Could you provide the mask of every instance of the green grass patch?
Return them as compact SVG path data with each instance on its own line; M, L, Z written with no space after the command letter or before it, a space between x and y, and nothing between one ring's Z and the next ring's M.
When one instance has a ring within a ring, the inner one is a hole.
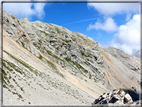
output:
M24 73L20 71L23 71L18 67L12 63L5 60L3 60L3 66L9 71L13 71L13 69L19 73L21 74Z
M60 76L64 78L63 74L60 73L57 68L54 64L47 60L46 61L49 66L50 67L54 69L52 70Z
M48 50L45 51L48 53L48 54L56 59L57 59L61 61L65 61L63 60L56 55L51 52Z
M81 52L82 57L83 56L92 58L92 56L88 53Z
M25 44L22 42L21 41L22 47L26 48L25 47Z
M67 34L66 36L65 34L65 38L68 38Z
M43 58L41 54L38 58L41 60L43 59Z
M43 41L39 40L40 43L43 43L41 42Z
M57 27L56 29L57 33L61 33L59 29Z
M76 62L70 60L70 58L66 58L64 59L68 62L70 62L74 65L81 71L86 72L84 73L88 73L88 71L81 66L81 65Z
M5 51L4 52L6 53L15 60L27 68L31 71L33 71L32 67L28 65L28 64L21 60L16 58L12 55L9 53ZM13 65L14 65L14 64L13 63Z
M70 43L72 41L70 40L65 40L66 43Z

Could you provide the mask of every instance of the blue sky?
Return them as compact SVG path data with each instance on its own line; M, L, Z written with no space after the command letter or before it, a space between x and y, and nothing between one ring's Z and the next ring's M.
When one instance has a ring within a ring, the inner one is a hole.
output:
M140 21L139 4L137 3L112 3L89 3L85 2L87 3L24 3L4 3L3 9L9 13L13 14L14 15L18 18L28 18L29 21L37 21L37 20L48 23L51 23L62 26L72 31L77 32L83 33L85 35L92 38L97 42L103 46L113 46L122 50L129 54L132 54L139 50L140 46Z

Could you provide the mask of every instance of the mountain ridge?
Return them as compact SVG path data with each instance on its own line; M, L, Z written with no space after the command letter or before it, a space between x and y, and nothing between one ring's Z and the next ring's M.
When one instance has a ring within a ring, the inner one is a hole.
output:
M126 54L116 48L110 47L105 48L93 40L93 39L82 34L73 32L63 27L38 21L30 22L26 19L18 19L14 16L3 11L3 69L4 75L3 82L4 92L4 105L14 104L11 102L15 102L18 104L40 104L38 105L47 104L47 105L54 104L91 104L101 93L110 91L115 88L119 88L130 89L133 87L139 92L140 83L139 79L140 71L140 66L139 59L135 57ZM11 93L13 99L10 100L6 93ZM39 100L44 97L43 101ZM38 96L39 98L35 97Z
M142 59L141 53L142 51L142 49L138 50L134 55L136 57Z

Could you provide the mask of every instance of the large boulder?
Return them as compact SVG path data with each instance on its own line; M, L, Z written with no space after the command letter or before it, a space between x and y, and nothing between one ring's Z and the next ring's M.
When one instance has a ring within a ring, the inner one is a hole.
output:
M115 89L109 93L105 93L102 95L92 103L93 106L105 104L108 105L139 105L140 104L140 100L136 101L133 102L133 100L131 96L127 93L121 89Z

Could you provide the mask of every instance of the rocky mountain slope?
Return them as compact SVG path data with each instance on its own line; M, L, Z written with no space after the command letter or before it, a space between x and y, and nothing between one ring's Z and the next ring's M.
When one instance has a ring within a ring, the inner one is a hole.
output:
M142 48L141 50L139 50L135 53L134 57L135 56L139 58L142 59L141 52L142 52Z
M124 53L120 50L112 47L103 47L92 39L80 33L70 31L64 27L48 23L40 22L41 21L30 22L26 19L19 19L14 16L3 11L3 76L3 104L6 105L32 104L33 105L53 105L51 104L72 105L83 104L89 105L104 92L109 92L115 88L120 88L128 90L134 88L138 92L140 92L140 60L137 58Z

